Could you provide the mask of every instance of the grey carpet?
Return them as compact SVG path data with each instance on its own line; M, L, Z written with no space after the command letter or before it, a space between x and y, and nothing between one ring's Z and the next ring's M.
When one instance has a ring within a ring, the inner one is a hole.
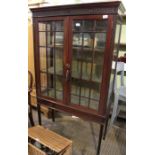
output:
M42 115L42 125L47 128L63 136L72 140L73 142L73 155L96 155L97 146L98 142L99 129L99 124L82 120L78 118L72 118L71 116L58 113L57 112L55 122L52 122L52 120L47 118ZM117 126L113 126L113 127L109 129L105 140L102 140L101 147L100 155L125 155L126 153L126 131L125 122L121 122L117 121ZM33 115L36 126L38 123L38 119L36 111L33 111Z

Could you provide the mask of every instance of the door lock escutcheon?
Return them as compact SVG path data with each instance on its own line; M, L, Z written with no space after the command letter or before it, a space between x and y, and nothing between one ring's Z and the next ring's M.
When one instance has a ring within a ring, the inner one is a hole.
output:
M70 64L67 63L66 66L67 69L70 69Z
M70 77L70 64L67 63L65 66L66 66L66 76L65 74L66 81L69 81Z

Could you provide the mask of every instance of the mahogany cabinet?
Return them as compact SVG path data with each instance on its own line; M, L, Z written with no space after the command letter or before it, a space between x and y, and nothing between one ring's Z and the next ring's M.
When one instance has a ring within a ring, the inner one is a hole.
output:
M119 1L115 1L113 2L93 3L72 5L68 5L36 8L31 9L33 16L34 42L35 68L37 99L38 103L46 105L56 110L66 112L85 119L103 124L107 118L110 106L108 96L110 96L109 89L114 77L114 72L111 68L113 57L116 62L119 49L119 43L121 30L122 16L125 10L121 2Z

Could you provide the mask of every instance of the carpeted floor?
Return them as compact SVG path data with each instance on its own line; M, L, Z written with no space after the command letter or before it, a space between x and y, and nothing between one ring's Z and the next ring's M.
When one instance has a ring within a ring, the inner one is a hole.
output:
M58 113L57 112L55 122L52 122L52 120L47 118L42 115L42 125L47 128L63 136L72 140L73 142L73 155L96 155L97 146L98 142L98 138L100 126L96 123L84 121L78 118L72 118L71 116ZM110 129L109 129L105 140L102 140L100 155L125 155L126 153L126 126L124 121L118 121L116 122L117 126L114 126ZM36 126L38 123L38 119L36 111L34 109L33 114L34 120Z

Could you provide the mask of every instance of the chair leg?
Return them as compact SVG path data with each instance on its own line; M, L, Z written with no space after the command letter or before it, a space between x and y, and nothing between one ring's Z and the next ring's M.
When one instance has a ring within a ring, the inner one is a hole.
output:
M55 121L55 111L56 110L52 109L52 119L54 123Z
M29 115L29 119L32 127L33 126L35 125L33 119L32 112L30 110Z
M30 93L28 93L28 100L29 112L28 113L31 126L34 126L35 125L33 119L32 111L31 98Z
M118 105L118 100L119 96L116 94L115 93L114 100L113 111L112 112L111 119L110 126L112 126L116 117L117 113Z
M38 102L37 107L38 113L38 117L39 125L42 125L41 115L40 104Z

